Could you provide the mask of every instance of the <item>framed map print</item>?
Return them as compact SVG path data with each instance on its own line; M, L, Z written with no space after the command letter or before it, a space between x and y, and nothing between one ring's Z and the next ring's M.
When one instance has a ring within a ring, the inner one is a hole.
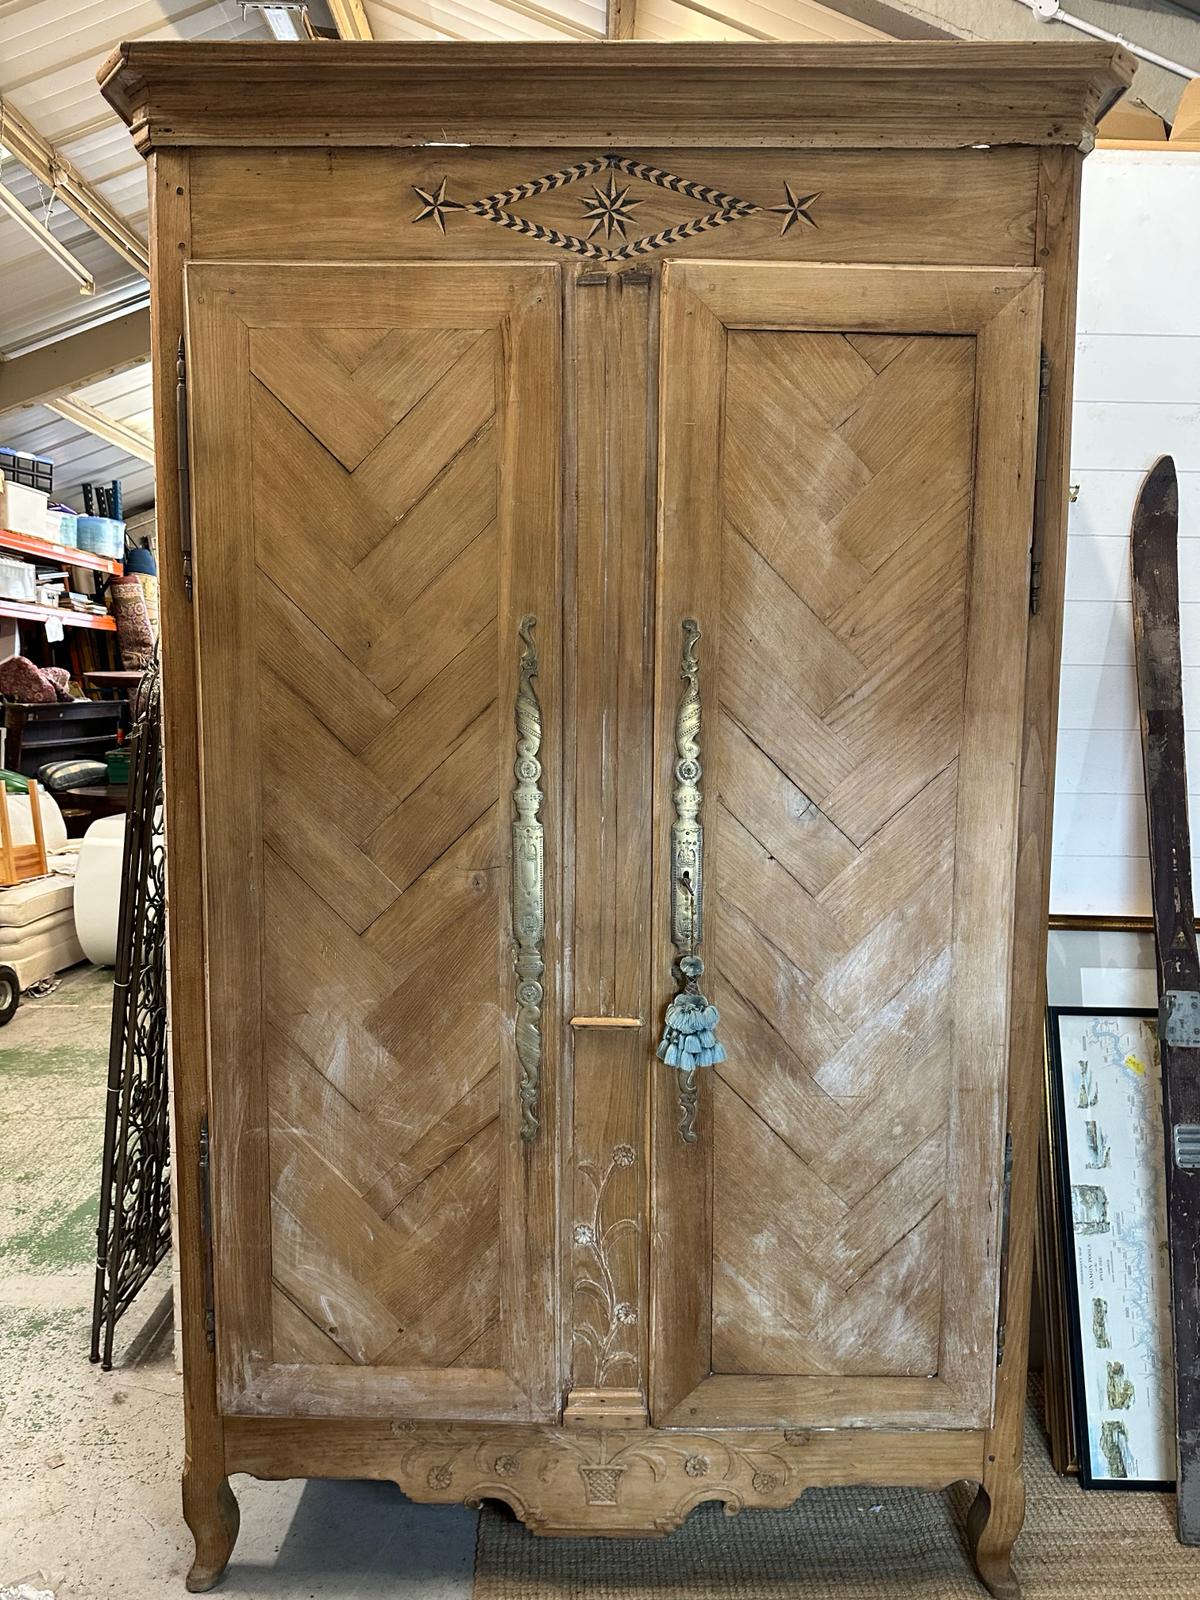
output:
M1175 1431L1161 1083L1154 1011L1061 1007L1048 1010L1051 1098L1062 1201L1066 1289L1080 1478L1084 1487L1170 1489L1175 1475Z

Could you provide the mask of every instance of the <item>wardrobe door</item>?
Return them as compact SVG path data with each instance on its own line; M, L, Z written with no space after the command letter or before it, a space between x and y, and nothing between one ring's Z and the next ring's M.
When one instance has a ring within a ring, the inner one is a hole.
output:
M986 1426L992 1410L1002 1231L1011 942L1039 364L1040 276L1031 270L669 264L665 270L661 356L661 489L657 646L656 961L663 1007L693 906L702 914L700 990L718 1007L726 1060L687 1076L659 1062L654 1069L653 1413L659 1424ZM698 788L702 839L687 835Z
M188 358L201 723L216 1345L223 1408L272 1415L553 1418L558 1392L554 1251L558 973L560 300L557 268L428 265L369 267L198 266L187 269Z

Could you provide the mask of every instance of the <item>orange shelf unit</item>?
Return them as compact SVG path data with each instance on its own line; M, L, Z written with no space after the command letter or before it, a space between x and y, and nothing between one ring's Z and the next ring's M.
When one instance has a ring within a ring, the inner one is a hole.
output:
M70 546L62 545L22 533L0 528L0 548L59 562L68 565L95 570L111 575L121 575L124 569L123 563Z
M64 607L54 607L7 599L0 599L0 616L5 616L42 622L57 618L64 626L89 628L104 631L116 631L116 623L111 615L100 615L76 612Z

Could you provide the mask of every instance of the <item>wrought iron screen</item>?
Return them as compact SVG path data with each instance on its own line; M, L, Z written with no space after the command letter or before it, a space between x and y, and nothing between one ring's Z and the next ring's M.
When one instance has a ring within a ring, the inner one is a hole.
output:
M129 790L123 860L99 1210L97 1263L90 1358L111 1370L115 1324L169 1250L171 1233L165 948L166 926L165 863L158 663L157 659L140 686L131 735Z

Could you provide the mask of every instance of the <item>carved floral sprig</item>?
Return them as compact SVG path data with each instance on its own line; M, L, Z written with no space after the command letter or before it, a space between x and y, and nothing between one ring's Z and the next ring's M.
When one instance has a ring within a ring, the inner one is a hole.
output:
M602 1387L616 1370L637 1365L636 1334L629 1332L637 1326L636 1281L625 1294L619 1287L613 1265L613 1249L619 1239L628 1234L637 1235L641 1229L637 1217L622 1216L606 1221L606 1205L612 1181L618 1171L635 1166L636 1152L629 1144L617 1144L603 1173L595 1163L580 1162L577 1169L592 1193L591 1207L576 1224L572 1236L580 1269L574 1280L575 1293L590 1300L596 1311L588 1321L577 1321L574 1340L592 1355L591 1382Z

